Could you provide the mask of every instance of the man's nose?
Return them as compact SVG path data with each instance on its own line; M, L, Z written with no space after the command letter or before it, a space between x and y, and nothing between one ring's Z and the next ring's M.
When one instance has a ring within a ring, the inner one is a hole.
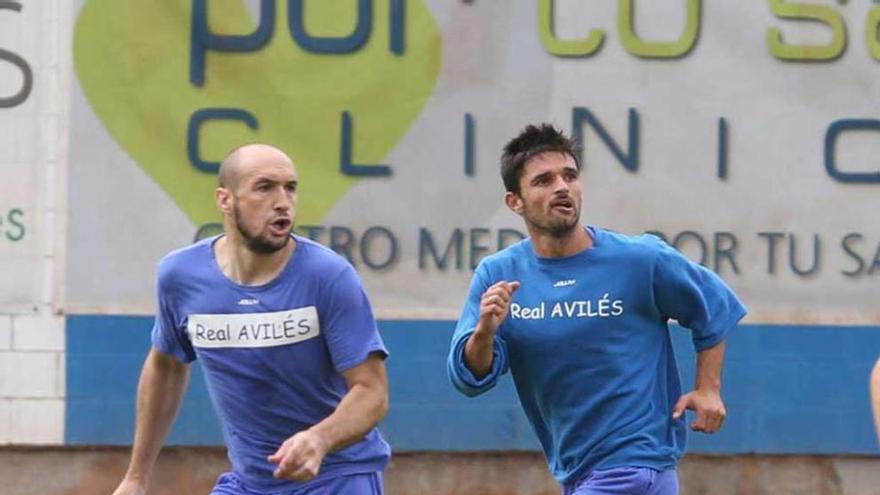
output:
M554 180L554 192L568 192L570 188L569 184L562 175L557 175Z
M274 209L284 211L292 209L293 205L293 199L291 195L283 188L281 188L275 198L274 205Z

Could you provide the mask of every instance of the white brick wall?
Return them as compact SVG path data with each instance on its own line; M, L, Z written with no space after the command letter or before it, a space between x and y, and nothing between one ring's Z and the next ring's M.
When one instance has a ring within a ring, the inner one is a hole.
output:
M55 445L63 442L64 412L64 399L21 399L12 401L9 414L11 426L9 437L10 443L16 444L39 445Z
M22 351L13 349L0 352L0 444L8 443L21 444L62 444L64 440L64 431L65 361L63 352L38 350Z
M13 154L8 158L36 172L35 190L29 192L37 207L31 214L29 231L39 242L37 251L40 257L33 274L39 285L31 312L17 307L15 314L0 314L0 444L35 445L58 445L64 442L65 382L65 318L59 314L63 293L61 289L65 248L66 174L69 88L72 75L71 56L72 2L57 0L39 2L19 1L23 6L21 13L3 12L3 25L18 26L15 38L4 37L4 47L25 56L33 71L34 85L28 101L14 109L0 109L0 119L7 119L3 126L14 124L14 132L0 140Z
M0 444L62 444L64 440L65 355L62 351L64 333L63 318L55 316L38 317L32 316L17 316L12 318L11 348L0 352Z
M62 396L60 374L62 370L59 369L60 353L54 352L25 352L7 351L0 354L0 369L3 373L0 377L0 396L15 398L58 398Z
M63 352L65 348L65 321L63 317L52 315L21 315L12 318L12 346L15 350L24 351L54 351Z
M0 398L0 445L8 444L11 440L11 420L12 400Z

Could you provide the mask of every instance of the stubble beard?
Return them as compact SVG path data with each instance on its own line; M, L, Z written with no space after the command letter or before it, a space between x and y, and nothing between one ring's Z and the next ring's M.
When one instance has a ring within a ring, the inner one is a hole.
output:
M289 235L276 241L263 235L255 234L251 234L246 227L241 221L241 217L237 203L233 203L233 212L236 227L243 241L246 248L256 254L266 255L275 253L286 247L290 239Z
M552 217L543 222L539 222L529 219L526 220L533 230L547 235L556 239L563 239L570 236L579 227L580 217L579 209L571 218L556 219Z

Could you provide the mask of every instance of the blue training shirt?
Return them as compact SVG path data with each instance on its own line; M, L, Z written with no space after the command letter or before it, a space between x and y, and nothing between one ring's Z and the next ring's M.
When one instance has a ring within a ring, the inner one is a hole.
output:
M478 395L493 387L502 373L511 372L522 406L544 450L552 474L561 484L577 480L592 470L624 466L647 467L662 470L674 468L686 445L685 419L672 420L672 409L682 393L667 323L671 319L692 330L695 348L700 351L718 344L746 313L744 306L717 275L686 258L653 235L630 237L599 228L589 227L595 245L579 254L560 258L537 258L529 238L485 258L475 270L468 297L452 340L448 364L449 377L456 388L468 396ZM493 367L489 375L478 381L464 364L463 349L479 318L480 297L487 288L501 280L521 282L521 287L514 293L508 315L495 335Z
M379 334L369 302L353 267L339 255L310 240L293 235L298 245L280 275L262 286L241 286L224 275L216 262L213 246L217 236L168 254L160 263L158 273L158 312L152 334L153 347L186 363L200 358L214 406L219 417L233 470L248 488L265 492L292 488L338 476L383 470L390 456L390 448L375 428L360 441L325 457L318 477L305 483L276 479L271 475L277 466L266 461L288 437L317 423L332 413L348 389L342 372L364 362L372 351L388 356Z

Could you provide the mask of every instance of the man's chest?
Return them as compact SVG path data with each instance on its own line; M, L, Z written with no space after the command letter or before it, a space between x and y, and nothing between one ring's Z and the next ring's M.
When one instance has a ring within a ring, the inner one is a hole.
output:
M614 277L597 274L560 271L540 272L521 283L521 287L514 293L502 332L508 343L531 346L556 345L567 342L586 339L598 342L603 340L624 338L627 331L648 313L651 305L651 295L648 287L623 272Z
M301 306L278 311L252 311L232 313L189 313L184 324L186 332L194 347L199 348L248 348L271 347L298 343L317 337L321 334L320 318L316 306Z

